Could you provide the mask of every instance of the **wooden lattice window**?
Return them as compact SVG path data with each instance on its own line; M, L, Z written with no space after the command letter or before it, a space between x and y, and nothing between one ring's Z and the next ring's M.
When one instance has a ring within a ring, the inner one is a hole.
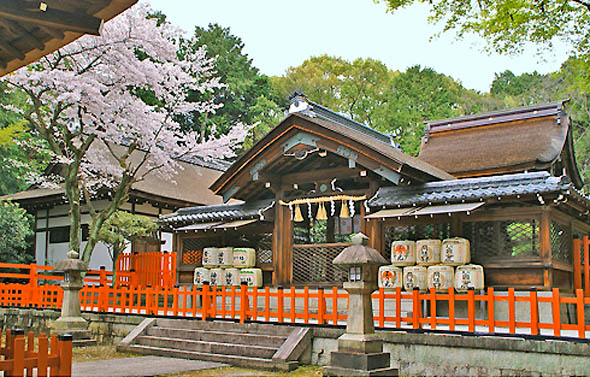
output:
M552 258L555 259L567 262L571 262L572 248L572 244L570 232L569 227L558 222L551 221L550 226L550 241L552 253Z
M486 222L467 222L463 224L463 236L469 240L471 244L471 257L474 262L479 263L485 263L487 260L497 258L518 258L539 256L539 221L534 219L527 220L494 221Z
M181 258L182 264L188 264L200 266L202 265L202 253L204 247L216 246L216 239L206 238L186 238L182 240L182 253Z
M330 244L293 245L293 283L330 283L348 281L348 273L347 269L341 267L335 266L332 262L343 249L351 245L350 243L334 243Z

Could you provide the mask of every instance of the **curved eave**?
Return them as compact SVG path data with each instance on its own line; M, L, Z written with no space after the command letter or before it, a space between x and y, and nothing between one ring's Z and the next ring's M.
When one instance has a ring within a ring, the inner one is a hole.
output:
M52 53L75 40L86 34L79 32L63 31L63 37L59 38L55 37L43 43L43 49L34 48L32 47L27 51L23 51L24 55L24 59L14 58L5 62L7 67L0 68L0 77L38 60L44 56ZM91 8L94 4L88 1L89 7L89 14L106 22L134 5L139 0L111 0L108 5L96 10L92 11Z
M284 119L264 137L260 140L211 185L210 189L216 194L221 195L227 192L234 181L247 172L261 155L281 141L289 133L297 130L309 133L340 145L345 145L360 154L375 161L375 163L391 168L401 174L421 182L454 179L451 175L431 165L403 153L392 146L357 132L344 126L321 119L312 118L294 112Z

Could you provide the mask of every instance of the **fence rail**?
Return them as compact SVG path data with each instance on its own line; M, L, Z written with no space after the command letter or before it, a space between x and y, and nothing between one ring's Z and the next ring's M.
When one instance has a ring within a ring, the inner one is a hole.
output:
M72 340L71 336L62 336L52 335L49 341L46 335L41 333L36 340L33 332L29 332L26 339L22 330L7 330L5 334L5 339L4 346L0 348L0 354L4 360L0 360L0 371L4 372L4 376L31 376L35 375L39 377L54 376L71 376L72 354ZM2 338L2 332L0 329L0 341ZM35 351L35 341L37 344L37 351ZM36 374L32 371L36 369Z
M590 297L584 296L584 289L576 289L574 295L562 296L558 288L547 292L509 290L498 292L492 288L479 292L471 290L466 293L457 293L452 288L445 292L427 291L405 292L398 288L393 291L378 290L372 295L375 325L379 328L395 328L461 331L483 333L522 334L590 339L590 326L586 324L585 306L590 304ZM102 284L86 284L79 293L82 311L183 317L204 320L215 318L231 319L242 322L252 321L330 325L345 325L348 294L337 286L329 289L263 288L234 287L158 286L109 286L105 270L99 271L96 279ZM29 278L26 284L0 283L0 306L60 309L64 292L57 284L40 284L39 279ZM561 313L571 313L565 317Z

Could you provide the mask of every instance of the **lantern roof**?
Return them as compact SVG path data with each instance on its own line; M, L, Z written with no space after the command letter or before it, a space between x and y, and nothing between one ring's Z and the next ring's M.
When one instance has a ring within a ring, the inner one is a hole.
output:
M350 266L351 265L386 265L388 262L377 250L368 246L362 244L368 238L361 233L353 241L355 244L346 248L333 260L333 264L338 265Z

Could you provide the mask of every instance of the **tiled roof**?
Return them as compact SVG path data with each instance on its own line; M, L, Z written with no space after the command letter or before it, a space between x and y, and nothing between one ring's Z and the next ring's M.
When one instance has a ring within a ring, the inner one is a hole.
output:
M159 222L163 225L175 225L218 221L220 220L227 221L259 217L262 212L271 208L274 204L274 200L270 199L246 203L229 204L206 206L202 206L183 208L173 213L161 216Z
M387 187L382 187L369 201L369 207L388 207L468 201L474 201L488 198L534 194L562 193L582 196L589 205L590 201L576 190L568 177L553 177L547 172L543 172L524 173L496 176L459 179L447 181L433 182L418 185Z

